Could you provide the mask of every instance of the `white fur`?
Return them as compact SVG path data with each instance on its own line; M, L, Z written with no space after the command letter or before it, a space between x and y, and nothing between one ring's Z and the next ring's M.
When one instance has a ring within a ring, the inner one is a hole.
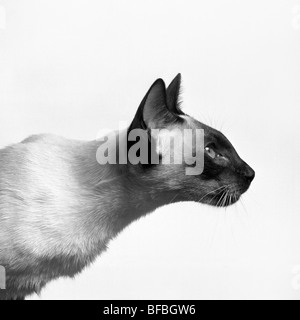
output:
M89 185L97 182L106 175L102 168L100 173L96 160L96 145L68 140L54 136L45 135L31 137L23 142L0 151L0 264L8 269L8 282L10 278L10 271L16 272L25 268L35 268L36 264L43 263L43 259L47 261L54 257L77 257L79 261L89 263L99 253L105 249L105 245L113 235L104 221L99 222L103 210L107 210L107 204L94 194ZM6 295L17 296L27 291L28 283L33 283L34 290L39 290L43 283L60 275L41 273L37 271L30 275L20 271L20 275L14 277L18 284L16 288L18 292L7 291ZM5 292L0 292L0 298L5 294ZM79 271L74 267L74 274ZM98 206L101 201L102 207Z

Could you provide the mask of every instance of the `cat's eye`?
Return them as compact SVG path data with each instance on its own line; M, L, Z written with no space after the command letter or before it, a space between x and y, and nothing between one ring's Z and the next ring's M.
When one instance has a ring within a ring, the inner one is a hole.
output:
M211 157L213 159L219 158L223 158L226 159L225 157L215 151L213 147L207 146L205 149L205 150L209 157Z
M219 155L210 147L206 147L205 150L208 155L213 159L214 159Z

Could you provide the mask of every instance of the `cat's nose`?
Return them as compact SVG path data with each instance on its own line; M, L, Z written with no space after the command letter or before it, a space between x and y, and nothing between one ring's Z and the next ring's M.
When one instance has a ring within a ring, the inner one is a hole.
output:
M244 168L243 174L247 181L250 183L254 180L255 176L255 171L249 166L247 164L245 170Z

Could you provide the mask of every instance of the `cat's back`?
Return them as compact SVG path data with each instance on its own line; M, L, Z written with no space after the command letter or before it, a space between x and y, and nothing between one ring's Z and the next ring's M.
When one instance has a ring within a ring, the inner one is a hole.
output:
M20 294L20 288L25 288L24 294L32 293L33 289L38 291L47 281L62 275L72 276L78 272L94 258L99 252L105 248L105 242L108 236L102 230L101 224L98 229L92 223L90 228L89 220L94 221L88 214L88 210L93 212L98 199L86 182L92 179L96 174L95 170L89 168L96 165L96 152L97 142L85 142L70 140L52 135L31 136L22 142L0 150L0 264L7 268L7 280L10 286ZM19 288L15 288L15 284L9 282L13 274L13 279L17 279ZM35 274L28 274L27 270L35 270Z
M53 236L66 234L66 226L79 225L70 209L75 209L79 204L81 192L80 182L75 174L75 170L80 160L80 154L85 154L82 150L87 148L85 143L66 139L52 135L31 136L22 142L0 150L0 245L2 249L8 245L17 244L36 244L35 251L42 251L46 249L41 245L45 237L47 244L55 246L58 238ZM52 243L48 239L55 239Z
M59 170L60 170L71 160L74 155L74 151L81 143L53 135L36 135L28 138L20 143L12 145L0 150L0 197L10 188L15 189L15 191L22 191L21 187L28 190L29 184L33 178L37 182L41 178L46 179L50 172L52 176ZM4 202L0 200L0 205ZM47 183L45 179L43 183Z

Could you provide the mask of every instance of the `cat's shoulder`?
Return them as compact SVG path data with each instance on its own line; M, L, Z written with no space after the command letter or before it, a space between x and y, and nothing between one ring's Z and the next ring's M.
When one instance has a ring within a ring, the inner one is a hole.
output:
M70 140L60 136L52 134L39 134L37 135L32 135L27 138L20 143L23 144L34 144L39 143L46 144L61 145L66 144L79 143L73 140Z
M17 163L22 163L22 165L29 165L29 163L36 163L42 161L46 159L49 164L54 162L58 162L63 159L71 159L77 154L78 150L85 148L86 143L79 141L75 140L71 140L66 138L51 134L42 134L38 135L33 135L27 138L19 143L13 144L5 148L0 150L0 166L3 167L3 162L6 162L6 168Z

